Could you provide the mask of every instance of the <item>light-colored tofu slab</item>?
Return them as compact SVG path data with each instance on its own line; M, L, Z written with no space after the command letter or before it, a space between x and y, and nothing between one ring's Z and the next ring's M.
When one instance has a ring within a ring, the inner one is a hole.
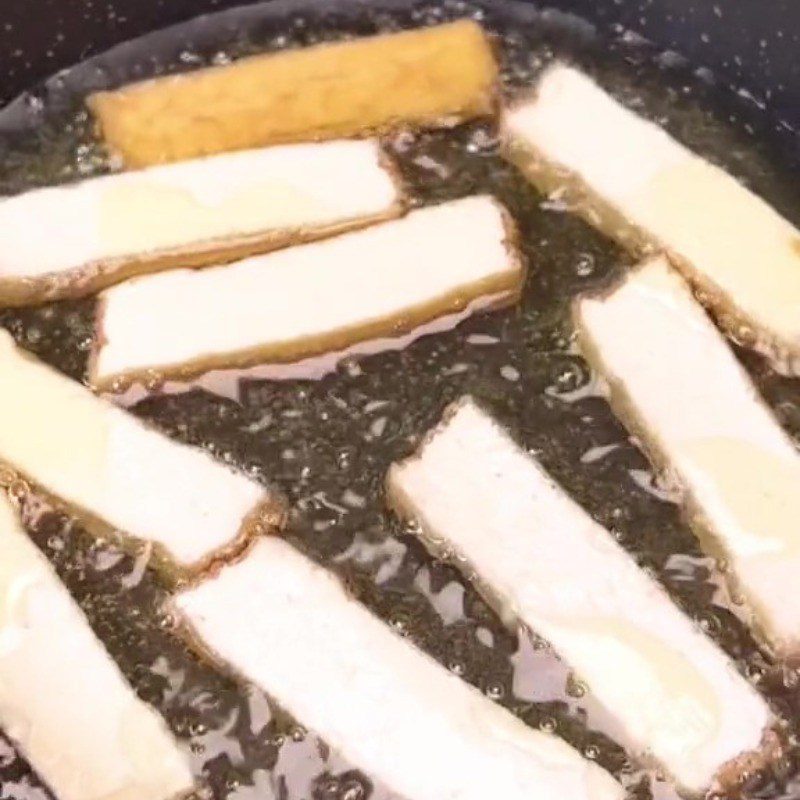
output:
M145 380L132 384L122 393L106 392L104 396L124 408L129 408L148 397L180 394L200 390L241 403L243 399L242 388L253 382L318 381L335 372L345 360L355 367L358 360L380 353L405 350L419 339L451 331L474 314L492 310L507 301L506 292L498 296L486 295L478 298L459 311L436 318L401 335L365 340L342 349L290 363L269 363L241 368L214 370L187 380L170 380L153 385Z
M182 270L145 277L109 289L102 296L96 324L96 346L90 369L90 381L96 389L118 391L143 377L186 378L217 368L250 366L261 363L290 363L380 337L400 335L439 317L465 309L483 296L495 296L497 306L517 301L524 278L522 259L516 248L514 225L504 208L489 196L476 196L414 211L406 217L330 239L203 271Z
M560 192L586 219L637 252L665 251L729 334L769 356L781 371L800 375L800 232L766 203L725 172L691 152L657 126L624 107L580 71L558 63L544 73L533 96L505 114L506 153L545 191Z
M35 190L0 201L0 304L19 305L88 294L130 277L177 266L194 267L236 259L317 238L400 215L403 203L392 169L375 139L294 145L231 153L86 180L76 184Z
M188 794L194 784L187 760L158 714L135 695L44 556L29 539L4 493L0 493L0 726L59 800L171 800Z
M732 578L747 601L759 629L779 654L786 656L800 653L800 593L796 587L800 568L800 454L765 405L725 341L692 296L688 286L663 258L657 258L632 271L613 292L576 302L574 314L587 357L610 382L615 409L639 437L656 463L669 472L685 492L685 503L693 522L709 549L728 560Z
M448 125L493 112L498 69L488 38L476 22L464 20L439 26L327 44L241 59L233 64L198 70L189 74L159 78L92 95L87 101L106 144L133 167L270 144L360 136L405 125L418 126Z
M153 543L166 565L180 572L197 570L242 545L245 538L280 518L280 503L274 494L254 481L220 463L201 450L174 441L143 424L132 415L93 395L85 386L71 380L18 348L9 334L0 331L0 461L72 511L77 512L90 527Z
M196 644L241 677L256 683L302 723L312 729L342 756L406 800L488 800L622 800L625 792L609 775L558 738L529 727L431 659L349 597L337 579L277 538L260 539L241 562L224 567L218 575L178 595L175 602Z
M520 623L547 639L613 718L623 743L638 758L657 761L685 789L696 794L730 781L737 768L751 768L771 741L771 714L765 702L737 672L726 656L676 607L663 589L642 571L606 530L597 523L470 397L449 408L440 426L431 432L416 455L391 467L387 485L390 501L402 516L418 523L421 537L433 551L449 550L475 577L478 586L512 626Z

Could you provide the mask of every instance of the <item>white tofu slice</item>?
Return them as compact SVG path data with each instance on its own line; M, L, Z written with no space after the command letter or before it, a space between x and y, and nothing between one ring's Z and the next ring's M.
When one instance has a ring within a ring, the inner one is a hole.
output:
M220 463L201 450L175 442L114 405L94 396L85 386L71 380L16 347L9 334L0 331L0 461L83 517L91 526L152 542L179 572L198 569L242 544L242 539L280 514L278 498L254 481Z
M231 153L86 180L76 184L31 191L0 201L0 304L21 305L59 298L81 296L135 275L178 266L199 266L242 257L396 216L403 210L399 188L375 140L293 145Z
M160 382L154 386L145 381L132 384L125 392L117 393L110 391L103 393L108 399L128 409L149 396L175 395L199 389L238 402L242 401L241 389L244 382L265 381L273 382L302 380L307 381L317 381L336 371L339 364L346 359L357 359L389 351L402 351L421 338L451 331L474 314L493 309L507 301L507 293L503 292L499 296L486 295L479 297L459 311L441 316L399 336L391 336L361 341L348 347L291 363L270 363L241 368L214 370L189 379Z
M293 362L389 334L398 335L440 316L463 309L484 295L496 295L498 304L517 300L525 273L515 246L513 224L504 209L491 197L481 195L419 210L404 218L342 236L203 271L180 270L142 278L113 288L103 294L96 327L96 350L91 369L91 382L98 389L119 391L143 376L186 378L215 368L248 366L270 362Z
M581 72L558 63L544 72L534 96L506 114L507 153L544 191L562 191L584 217L637 252L659 250L667 252L677 268L691 282L724 327L736 337L768 355L782 372L800 375L800 232L757 196L719 168L690 152L659 127L625 108Z
M92 631L79 608L39 550L27 536L4 494L0 494L0 726L60 800L171 800L188 793L194 785L187 759L156 712L139 700Z
M277 538L260 539L245 559L177 596L176 603L196 642L216 660L226 663L235 673L259 685L301 722L311 728L340 754L406 800L485 800L490 797L510 800L621 800L625 792L609 775L558 738L529 727L410 644L347 595L337 579Z
M661 257L633 271L608 295L579 300L574 313L589 361L610 380L615 409L643 441L652 458L684 487L687 507L697 529L709 547L728 560L733 578L748 602L759 628L779 654L786 656L800 653L800 593L796 587L800 568L800 454L765 405L743 368L681 279Z
M772 717L765 702L734 668L729 659L676 607L662 588L646 575L608 533L560 488L531 456L515 444L506 432L468 397L449 409L441 425L428 436L417 455L391 467L388 479L389 498L400 514L419 523L422 539L432 550L447 549L476 576L477 584L510 624L522 623L548 640L614 719L622 743L640 758L654 758L687 790L700 793L712 787L718 777L727 781L737 758L749 764L768 736Z

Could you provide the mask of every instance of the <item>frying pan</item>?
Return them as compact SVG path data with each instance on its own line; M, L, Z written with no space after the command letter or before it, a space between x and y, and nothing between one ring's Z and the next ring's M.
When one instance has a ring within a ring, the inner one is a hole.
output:
M650 39L662 47L675 49L697 65L704 65L732 83L745 88L760 98L768 98L772 112L795 124L800 124L800 61L796 56L800 38L800 9L793 0L721 0L717 3L703 0L551 0L536 5L568 10L603 27L620 25ZM234 0L104 0L92 4L81 0L27 0L1 4L0 16L0 105L45 76L123 41L207 12L243 4Z
M423 394L437 399L382 423L396 441L429 428L462 385L501 407L515 408L514 428L549 457L556 474L596 515L616 527L630 549L638 549L672 591L694 609L711 607L713 587L691 537L672 506L654 508L646 492L631 494L616 488L646 466L632 446L620 444L614 462L590 474L580 464L580 453L592 443L580 422L588 413L614 441L623 442L624 433L599 399L590 397L569 408L547 402L549 388L574 389L586 383L585 365L564 348L557 325L550 324L543 304L537 318L473 323L477 332L507 330L531 337L530 364L515 363L526 383L501 397L483 372L444 388L428 382L422 362L448 366L468 360L457 336L420 344L411 354L395 354L350 380L333 379L322 386L250 387L241 407L191 394L172 402L145 404L138 411L175 436L206 446L255 471L279 463L289 449L300 449L320 482L311 490L299 485L290 497L318 522L338 514L325 505L338 485L324 476L346 470L348 462L375 458L367 477L382 474L389 461L411 447L398 445L395 454L362 451L356 443L370 436L375 419L350 418L347 408L385 390L397 392L396 406L411 408ZM123 555L115 569L87 584L81 565L92 561L92 545L66 555L59 545L47 552L139 693L159 707L178 734L207 749L200 759L214 798L309 797L320 800L385 796L352 766L325 756L323 778L302 789L303 775L282 763L283 782L272 783L232 762L221 743L205 733L208 725L238 713L227 736L242 749L244 762L274 767L288 753L301 763L316 746L299 743L281 751L282 740L303 737L259 696L247 694L203 665L187 661L166 635L129 613L137 607L156 607L165 596L164 588L146 579L131 588L123 605L115 603L115 574L130 576L140 567ZM800 8L791 0L736 0L692 3L675 0L557 0L548 5L586 20L569 28L578 38L591 22L600 36L623 42L618 54L634 63L642 52L676 51L687 58L679 77L694 76L700 96L706 84L726 87L741 127L759 132L781 154L768 166L729 165L797 223L797 192L777 188L769 176L800 163L794 128L800 124ZM61 69L135 37L236 4L225 0L27 0L0 6L0 99L7 101ZM467 588L463 595L464 617L446 630L419 620L429 612L403 590L425 576L427 595L440 599L459 578L451 568L435 564L400 531L393 531L404 547L392 589L380 591L357 570L342 569L355 594L386 620L411 631L418 643L446 663L477 627L493 629L493 652L464 653L464 676L501 700L511 696L507 662L519 644L496 626L491 614ZM533 213L528 236L537 244L530 256L559 268L565 265L557 244L547 245L546 239L569 241L601 274L623 257L577 221L556 214L544 220L512 197L507 200L518 217ZM86 336L87 302L63 305L49 322L35 310L3 317L2 322L22 339L30 329L44 331L43 340L63 338L69 344L45 353L53 363L78 378L83 365L74 345ZM716 610L705 622L745 670L769 672L757 648L731 614ZM583 731L557 703L515 708L530 724L557 717L560 731L579 746L605 747L605 763L619 770L625 755ZM748 365L770 403L796 433L800 428L798 390L751 359ZM0 738L0 796L26 800L45 793ZM329 418L329 441L318 441L306 418L286 417L277 431L242 439L242 429L265 430L268 420L302 405L312 418ZM412 168L407 176L429 201L471 190L470 176L460 177L445 191ZM343 562L353 543L344 536L317 537L314 555L329 564ZM560 275L536 285L546 299L558 300L592 283ZM38 533L40 546L69 539L69 524L55 517ZM181 668L164 675L138 671L131 652L143 663L155 663L164 652ZM789 716L796 714L800 701L777 682L771 694ZM136 44L104 63L106 80L114 83L113 67L138 58ZM434 136L418 145L446 165L453 153ZM800 782L763 789L763 798L798 798ZM11 103L2 124L23 122L31 103ZM213 39L212 28L200 21L188 29L195 40ZM295 467L286 462L282 471L268 476L296 485ZM385 523L366 510L357 523L366 531ZM380 485L370 479L353 486L365 495L379 494ZM669 556L689 554L670 582ZM369 8L367 0L346 0L349 9ZM381 552L389 564L399 553L390 547ZM275 0L276 18L292 5ZM343 0L322 0L326 8L336 9ZM497 190L514 184L505 172ZM405 385L395 379L406 372Z

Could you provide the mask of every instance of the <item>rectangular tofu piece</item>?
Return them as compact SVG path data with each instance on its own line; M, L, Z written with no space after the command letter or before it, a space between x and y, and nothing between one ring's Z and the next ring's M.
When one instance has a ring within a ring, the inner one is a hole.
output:
M78 513L92 528L131 536L156 545L156 553L179 572L196 571L241 545L244 539L280 517L280 505L275 495L252 480L218 462L202 450L178 443L145 425L134 416L93 395L85 386L73 381L16 347L10 335L0 331L0 461L68 508Z
M122 157L128 166L143 166L226 151L280 143L360 136L406 125L423 126L448 125L494 112L498 69L489 40L477 22L464 20L427 28L332 43L245 58L230 65L201 69L188 74L158 78L89 96L87 103L109 148Z
M663 258L656 258L633 271L609 294L577 301L574 314L587 357L610 382L614 407L644 444L654 461L674 476L685 491L685 502L691 518L709 548L727 559L733 580L747 601L759 629L780 656L800 655L800 593L797 589L797 576L800 572L800 453L767 408L726 342L695 301L688 286Z
M187 760L156 711L139 700L92 631L83 614L40 551L27 536L4 493L0 492L0 726L59 800L169 800L188 794L194 784Z
M218 155L187 162L90 179L71 185L34 190L0 201L0 305L20 305L85 295L130 277L177 266L196 267L239 258L398 216L403 205L398 184L376 140L293 145Z
M555 800L623 800L624 790L603 770L556 737L531 728L414 647L346 594L338 579L277 538L260 539L241 562L224 567L219 574L178 595L175 603L196 646L239 676L258 685L301 722L323 738L337 752L405 800Z
M190 377L213 369L250 366L261 363L290 363L379 337L400 335L441 316L464 309L480 297L492 296L496 307L518 299L525 273L516 247L514 226L505 209L489 196L477 196L415 211L406 217L342 236L203 271L182 270L146 277L114 287L102 295L96 323L96 346L89 373L93 387L117 392L140 380Z
M448 409L440 426L431 432L416 455L391 467L387 484L390 501L402 516L418 523L422 541L435 552L443 548L454 553L458 564L475 573L477 584L510 625L521 623L547 639L613 718L622 743L640 758L654 758L687 791L700 793L729 780L739 763L750 768L771 739L771 715L765 702L737 671L727 657L676 607L663 589L636 566L635 561L487 414L468 397Z
M507 155L543 190L561 192L587 220L638 253L664 250L730 334L770 357L779 371L800 375L800 232L767 204L724 171L689 151L656 125L625 108L580 71L557 63L543 74L533 97L507 112L504 123Z
M442 316L399 336L392 336L362 341L346 348L290 363L270 363L241 368L214 370L187 380L168 380L155 385L143 382L133 384L121 393L104 392L102 396L125 408L130 408L146 398L154 396L177 395L199 390L241 403L244 399L245 387L254 382L318 381L335 372L344 360L356 360L382 353L403 351L419 339L452 331L473 315L495 308L501 297L488 295L480 297L459 311Z

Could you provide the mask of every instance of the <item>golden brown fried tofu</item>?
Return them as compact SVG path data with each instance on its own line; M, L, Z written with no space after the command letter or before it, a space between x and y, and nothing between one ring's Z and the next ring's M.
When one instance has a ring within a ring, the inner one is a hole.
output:
M247 58L230 65L203 69L193 73L156 79L93 95L87 100L108 146L123 158L128 167L138 167L270 144L358 136L406 125L422 126L445 125L492 113L498 68L488 38L478 24L465 20L439 26Z

